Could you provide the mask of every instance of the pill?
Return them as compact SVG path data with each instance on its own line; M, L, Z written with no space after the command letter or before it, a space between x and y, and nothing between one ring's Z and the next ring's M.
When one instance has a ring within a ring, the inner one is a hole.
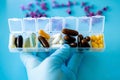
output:
M90 41L90 37L88 36L87 36L84 38L88 41Z
M63 34L59 33L57 34L56 34L52 42L52 44L56 44L61 40L62 36L62 35Z
M77 47L77 43L70 43L70 46L73 47Z
M20 34L18 37L18 47L20 47L21 48L23 44L23 38Z
M83 35L81 34L78 35L78 36L81 41L83 39Z
M62 33L68 35L73 36L77 36L78 34L79 33L75 30L67 29L66 28L62 30Z
M91 38L92 41L96 40L96 36L94 35L92 35Z
M30 42L30 38L28 38L30 37L26 38L24 43L23 46L25 48L30 48L31 46Z
M40 36L44 37L46 39L50 39L50 35L48 34L43 30L39 30L38 32Z
M63 45L61 44L54 44L50 46L53 48L59 48Z
M82 39L81 42L81 47L90 47L90 46L87 40L86 39Z
M65 37L64 35L64 40L65 40L71 43L71 42L75 42L76 39L73 37L66 35Z
M36 35L37 34L33 33L30 35L30 39L31 47L35 47L36 45Z
M17 48L17 37L15 37L15 42L14 43Z
M63 44L64 42L62 38L61 39L59 42L59 44Z
M81 47L81 40L83 39L83 35L81 34L80 33L77 37L77 41L78 47Z
M12 33L10 36L9 45L11 48L15 48L16 47L15 44L15 37Z
M49 44L45 38L41 36L39 36L38 39L42 45L44 47L48 48L49 46Z

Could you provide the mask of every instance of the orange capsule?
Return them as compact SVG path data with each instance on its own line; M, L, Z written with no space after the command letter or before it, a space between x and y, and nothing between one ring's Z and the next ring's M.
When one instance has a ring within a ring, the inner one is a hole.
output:
M39 30L38 32L40 36L41 36L48 40L50 39L50 35L45 32L44 30Z

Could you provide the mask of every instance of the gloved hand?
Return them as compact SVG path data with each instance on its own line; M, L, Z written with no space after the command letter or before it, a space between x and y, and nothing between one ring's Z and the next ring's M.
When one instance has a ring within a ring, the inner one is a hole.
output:
M66 44L64 45L59 49L57 50L52 54L48 57L47 56L48 53L38 53L40 54L38 58L38 56L35 56L29 53L24 53L20 55L21 59L27 70L28 78L30 80L77 80L77 75L78 71L77 73L80 63L80 62L83 56L81 55L83 54L78 53L74 53L70 59L71 52L70 54L70 47ZM69 59L70 57L69 63L68 61L67 65L65 65L65 61Z

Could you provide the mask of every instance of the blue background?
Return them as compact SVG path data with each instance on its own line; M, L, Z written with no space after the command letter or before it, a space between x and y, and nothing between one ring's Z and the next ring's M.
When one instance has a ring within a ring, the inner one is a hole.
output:
M105 37L106 48L104 52L100 53L86 53L81 63L79 77L80 80L120 80L120 55L119 51L120 47L120 41L119 43L120 38L119 33L120 35L120 19L119 21L120 15L120 10L119 6L120 0L77 0L78 2L85 1L89 2L91 4L95 4L96 8L96 9L100 9L104 7L105 6L109 6L109 12L108 10L105 14L106 18L105 29L104 33ZM25 68L22 63L20 59L19 54L15 53L10 53L8 49L8 42L9 34L8 21L7 23L8 18L15 17L24 17L23 14L23 13L20 8L20 5L25 4L26 4L31 1L29 0L0 0L0 41L0 80L26 80L27 78L27 76ZM64 11L67 9L49 9L51 10L46 13L52 16L68 16ZM73 7L72 8L74 17L75 16L83 16L84 14L83 9L79 6L75 6ZM66 1L67 3L67 0L60 0L62 1ZM50 2L50 0L47 1Z

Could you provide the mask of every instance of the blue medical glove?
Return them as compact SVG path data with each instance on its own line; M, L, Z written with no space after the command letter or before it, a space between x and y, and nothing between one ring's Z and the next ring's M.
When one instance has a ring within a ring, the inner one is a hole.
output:
M20 56L22 61L25 66L27 71L28 77L29 80L77 80L77 75L78 77L77 73L79 72L76 72L80 70L78 70L79 68L80 62L82 58L82 54L78 53L74 53L70 59L71 52L70 54L70 47L66 44L64 45L59 49L57 50L52 54L48 57L48 55L47 55L48 53L40 53L39 56L40 57L32 55L29 53L30 54L26 53L20 55L22 56ZM66 59L67 61L70 57L69 63L68 61L67 65L65 65Z

